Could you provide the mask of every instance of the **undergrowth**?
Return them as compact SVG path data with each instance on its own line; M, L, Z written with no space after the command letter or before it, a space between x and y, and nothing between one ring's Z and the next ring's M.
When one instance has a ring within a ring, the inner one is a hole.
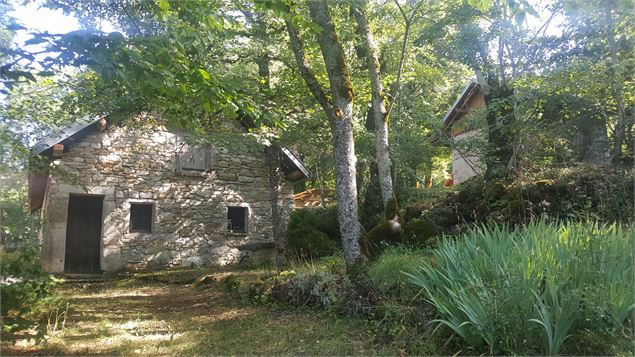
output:
M39 256L36 249L23 249L8 253L0 250L0 273L3 279L0 294L2 322L2 337L11 339L15 333L26 329L35 330L35 337L42 338L44 334L57 331L62 326L68 311L68 304L63 297L54 293L53 288L55 281L53 277L42 270L38 260Z

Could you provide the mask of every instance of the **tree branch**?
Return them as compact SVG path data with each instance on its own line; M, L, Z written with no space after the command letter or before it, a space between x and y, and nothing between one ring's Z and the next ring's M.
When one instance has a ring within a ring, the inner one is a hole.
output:
M332 104L328 99L323 88L319 83L309 67L304 50L304 46L296 28L292 23L290 19L285 19L286 26L290 39L290 45L300 72L301 77L302 77L316 100L326 112L332 111Z
M394 0L394 2L397 6L404 20L405 24L405 28L402 45L399 65L395 83L396 87L394 93L388 97L392 98L391 99L389 107L388 106L386 117L389 118L393 108L397 100L400 93L400 82L404 64L405 64L406 50L411 26L419 9L423 3L421 0L413 9L409 17L399 3L398 0Z

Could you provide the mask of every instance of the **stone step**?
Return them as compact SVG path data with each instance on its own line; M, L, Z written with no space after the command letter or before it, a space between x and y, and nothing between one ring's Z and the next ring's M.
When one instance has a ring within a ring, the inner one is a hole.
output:
M64 274L60 277L64 278L66 283L82 283L97 282L101 282L105 280L105 277L101 274Z

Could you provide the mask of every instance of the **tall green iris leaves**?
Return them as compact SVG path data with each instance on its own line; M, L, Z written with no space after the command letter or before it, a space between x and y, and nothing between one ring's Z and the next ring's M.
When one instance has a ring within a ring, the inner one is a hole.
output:
M634 235L632 228L595 223L548 223L540 221L529 224L523 229L512 230L504 226L482 227L460 238L444 240L434 252L433 260L426 261L409 276L412 282L425 290L428 300L439 310L440 318L436 321L441 326L447 326L470 345L480 351L486 346L491 353L533 353L557 354L570 336L580 329L620 330L634 307L633 260Z

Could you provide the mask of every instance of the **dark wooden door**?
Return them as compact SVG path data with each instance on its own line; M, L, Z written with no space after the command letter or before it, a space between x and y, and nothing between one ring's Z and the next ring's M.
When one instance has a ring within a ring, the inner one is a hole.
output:
M65 259L65 272L70 273L85 273L89 274L100 273L100 249L102 218L103 196L93 196L71 195L69 199L68 214L66 236Z

